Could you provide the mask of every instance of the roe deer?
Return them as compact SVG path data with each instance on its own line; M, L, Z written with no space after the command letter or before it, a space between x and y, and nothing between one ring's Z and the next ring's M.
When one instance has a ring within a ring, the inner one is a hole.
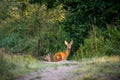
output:
M47 54L44 59L48 61L49 62L51 62L52 61L50 55L51 54Z
M53 55L53 60L51 59L50 54L46 55L44 59L50 62L52 61L55 62L63 60L67 60L68 57L70 53L72 44L73 44L73 42L72 40L69 44L67 41L64 41L64 42L67 47L66 51L64 52L59 52L55 53L54 57Z

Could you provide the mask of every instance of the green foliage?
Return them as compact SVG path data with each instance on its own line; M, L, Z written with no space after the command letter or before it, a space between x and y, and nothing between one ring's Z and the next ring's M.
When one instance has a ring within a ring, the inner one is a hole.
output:
M108 50L107 54L110 55L120 55L120 45L119 47L120 43L120 28L118 27L119 28L116 27L114 28L108 28L108 31L105 33L109 34L107 35L108 39L107 41L108 43Z
M99 30L99 28L95 28L94 26L93 30L88 34L90 35L89 38L88 38L84 40L84 44L82 46L81 44L78 50L77 50L74 56L74 59L79 59L89 57L99 56L110 55L108 56L113 55L120 55L120 46L119 48L120 42L119 43L120 37L120 33L119 29L115 28L117 27L113 28L109 28L105 31Z
M107 29L106 23L112 26L118 26L119 28L119 21L120 23L119 16L119 1L117 0L113 1L109 1L103 0L104 1L96 0L83 1L81 0L54 0L56 1L48 0L16 0L12 1L6 0L2 0L2 2L0 6L0 13L1 11L0 18L0 46L6 48L6 50L9 50L13 52L28 53L30 53L38 57L48 53L52 53L53 54L58 51L65 51L64 40L71 41L73 39L74 43L72 47L72 53L70 56L74 56L74 52L78 51L80 50L78 49L83 47L83 45L87 47L82 50L85 54L87 58L89 56L86 54L91 52L86 52L88 48L87 44L88 45L92 47L90 49L92 53L106 54L107 49L109 54L112 54L112 50L114 54L118 54L119 52L119 47L116 47L119 42L119 31L115 31L115 32ZM93 29L93 25L97 25L98 29L97 31L89 32ZM96 35L92 35L94 36L89 35L89 33L93 33L96 32ZM106 49L101 49L102 45L104 45ZM101 37L97 36L99 33L100 30ZM88 37L91 39L85 40L84 39ZM107 35L109 34L107 33L111 33L111 37ZM107 47L108 46L110 46L109 51ZM100 52L96 52L98 48ZM116 50L114 49L118 49L118 51ZM82 57L84 56L79 55ZM101 32L104 31L104 33ZM112 41L115 40L114 42Z
M11 17L15 17L8 20L10 21L4 20L2 24L1 23L0 37L1 41L0 42L0 46L4 47L8 50L12 51L13 52L27 53L27 52L32 54L38 57L39 54L40 56L48 53L52 53L52 54L56 52L57 51L66 49L65 48L64 43L62 42L67 39L68 41L68 36L65 31L62 30L62 28L64 25L58 23L65 18L65 12L62 7L64 6L60 5L59 6L55 8L57 9L47 10L47 6L45 4L41 5L37 4L29 4L23 1L22 1L18 3L23 3L26 5L26 9L24 11L22 8L22 5L16 4L16 6L9 5L13 8L17 9L20 12L16 12L16 10L9 11L16 13L14 16L12 14ZM64 47L60 47L63 46L64 46ZM21 8L19 8L20 6Z
M66 19L61 23L65 25L63 28L63 30L67 32L70 37L74 40L74 44L73 51L74 52L79 48L79 44L84 44L84 39L88 36L89 31L91 31L93 27L92 26L92 25L96 25L96 26L100 28L98 29L102 29L106 30L107 28L106 24L115 25L119 24L118 23L119 13L118 7L120 6L118 6L119 2L116 0L118 2L113 1L109 1L101 0L103 1L97 0L91 0L85 1L79 0L81 1L77 0L73 1L69 0L71 1L63 0L64 1L59 0L58 2L63 4L63 8L67 10L68 12L69 10L69 12L66 17ZM111 17L112 15L112 19ZM109 3L111 4L108 4Z

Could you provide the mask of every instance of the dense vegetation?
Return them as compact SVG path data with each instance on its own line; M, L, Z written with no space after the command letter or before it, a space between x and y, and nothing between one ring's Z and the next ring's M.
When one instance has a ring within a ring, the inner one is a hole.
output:
M39 58L44 55L48 53L52 53L53 54L58 51L65 50L64 40L70 41L72 40L74 41L74 45L73 45L71 54L71 58L76 59L80 59L80 58L96 56L107 55L119 55L120 53L120 46L119 48L120 42L120 11L120 4L119 0L110 1L102 0L90 0L86 1L78 0L55 0L54 2L51 0L16 0L12 1L8 0L1 0L0 7L0 46L5 48L7 50L5 51L10 51L14 53L29 54L31 54L38 57Z
M11 0L1 0L0 3L0 80L10 80L14 77L23 73L25 73L32 69L36 69L42 65L38 64L40 63L31 57L33 56L38 59L42 59L44 55L49 53L53 54L58 51L64 51L66 48L64 44L64 40L70 41L73 40L74 42L72 47L72 51L68 59L77 60L90 57L94 57L107 56L105 55L111 56L115 55L120 56L120 13L120 1L118 0L63 0ZM8 55L7 52L13 54Z

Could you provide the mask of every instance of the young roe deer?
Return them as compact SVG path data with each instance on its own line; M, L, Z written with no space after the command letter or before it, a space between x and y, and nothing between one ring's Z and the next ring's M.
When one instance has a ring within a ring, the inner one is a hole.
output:
M70 53L72 44L73 44L73 42L72 40L69 44L67 41L64 41L64 42L67 47L66 51L64 52L59 52L55 53L54 57L53 55L53 60L51 59L50 54L46 55L44 59L50 62L53 62L51 61L55 62L63 60L67 60L68 57Z

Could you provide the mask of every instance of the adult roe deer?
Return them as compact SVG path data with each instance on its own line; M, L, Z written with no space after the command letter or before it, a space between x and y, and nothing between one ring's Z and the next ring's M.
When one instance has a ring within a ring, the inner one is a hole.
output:
M59 52L55 53L54 57L53 55L53 60L51 59L50 54L46 55L44 59L50 62L53 62L51 61L55 62L63 60L67 60L68 57L70 53L72 44L73 44L73 42L72 40L69 44L67 41L64 41L64 42L67 47L66 51L64 52Z

